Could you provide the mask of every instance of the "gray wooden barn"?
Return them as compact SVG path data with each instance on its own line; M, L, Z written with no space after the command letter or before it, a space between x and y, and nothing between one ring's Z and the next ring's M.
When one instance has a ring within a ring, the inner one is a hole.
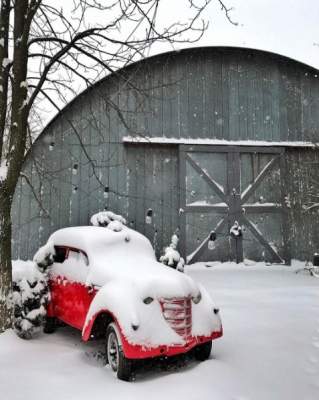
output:
M28 155L23 172L29 179L22 177L16 191L13 212L14 258L31 258L38 247L46 241L50 233L61 227L88 224L91 215L106 208L127 217L128 225L148 236L159 254L174 232L179 228L181 252L190 261L244 259L263 260L274 263L289 263L292 258L304 259L319 249L319 214L315 195L319 195L319 152L313 143L318 142L319 118L319 72L313 68L283 56L258 50L224 47L205 47L161 54L139 61L107 77L81 94L53 119L36 141ZM242 229L242 235L231 235L230 231L236 220Z

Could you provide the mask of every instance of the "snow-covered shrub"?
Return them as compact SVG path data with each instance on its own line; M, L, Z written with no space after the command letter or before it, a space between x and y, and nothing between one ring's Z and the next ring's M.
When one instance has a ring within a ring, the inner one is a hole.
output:
M175 234L171 237L171 242L169 246L164 249L164 253L160 258L160 262L166 265L176 269L181 272L185 271L184 270L184 266L185 262L183 258L182 258L177 250L178 243L179 239L177 235Z
M42 272L45 272L49 266L53 264L54 260L55 252L55 250L53 242L49 241L44 245L45 246L40 247L38 251L34 254L33 260L37 265L38 269Z
M120 232L123 228L123 225L126 225L126 220L120 215L118 215L110 211L103 211L95 214L91 217L90 221L93 226L97 226L106 227L116 232Z
M118 232L122 231L123 227L123 225L120 221L114 220L116 221L111 221L107 226L107 228L113 231Z
M50 298L46 275L39 270L35 262L18 260L13 262L13 283L12 304L14 312L13 319L13 328L19 337L26 339L31 338L34 333L38 331L44 320L46 313L46 307Z

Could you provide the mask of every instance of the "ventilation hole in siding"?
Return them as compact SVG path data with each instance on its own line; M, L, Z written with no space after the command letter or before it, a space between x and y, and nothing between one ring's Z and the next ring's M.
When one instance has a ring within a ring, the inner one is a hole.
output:
M145 221L147 224L151 224L152 223L153 211L153 210L149 208L146 213L146 216Z
M77 163L73 165L72 172L73 175L76 175L78 170L78 164Z

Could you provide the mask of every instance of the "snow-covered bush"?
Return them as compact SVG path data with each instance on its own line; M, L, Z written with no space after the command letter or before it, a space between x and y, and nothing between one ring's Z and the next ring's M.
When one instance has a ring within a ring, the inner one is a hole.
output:
M160 262L166 265L176 269L181 272L185 271L184 270L184 266L185 262L183 258L182 258L177 250L178 243L179 239L177 235L175 234L171 237L171 242L169 246L164 249L164 253L160 258Z
M91 217L90 221L93 226L97 226L106 227L114 231L121 231L123 227L123 225L126 225L126 220L120 215L118 215L110 211L103 211L95 214Z
M12 302L14 312L13 317L13 328L19 337L26 339L31 338L34 333L38 331L44 320L46 313L46 307L50 298L46 275L39 270L35 262L18 260L13 262L13 285Z
M24 261L18 260L13 262L13 286L12 303L14 311L13 320L13 328L19 337L27 339L31 338L35 332L37 332L43 323L46 315L46 307L49 301L50 296L46 272L48 268L54 261L55 251L53 242L49 241L36 252L32 261Z
M122 222L115 220L113 221L111 221L107 226L107 228L113 231L118 232L122 231L123 227L123 226Z

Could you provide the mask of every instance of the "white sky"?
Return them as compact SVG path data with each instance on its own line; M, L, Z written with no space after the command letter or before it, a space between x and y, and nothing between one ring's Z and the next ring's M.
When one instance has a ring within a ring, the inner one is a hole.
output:
M234 8L231 14L234 21L238 22L239 26L232 26L226 19L218 6L218 2L214 0L207 10L205 15L210 22L210 27L200 42L190 46L207 45L226 45L255 48L275 52L298 60L313 66L319 69L319 0L225 0L225 4ZM169 14L177 16L181 0L163 0ZM189 47L185 45L181 47Z

